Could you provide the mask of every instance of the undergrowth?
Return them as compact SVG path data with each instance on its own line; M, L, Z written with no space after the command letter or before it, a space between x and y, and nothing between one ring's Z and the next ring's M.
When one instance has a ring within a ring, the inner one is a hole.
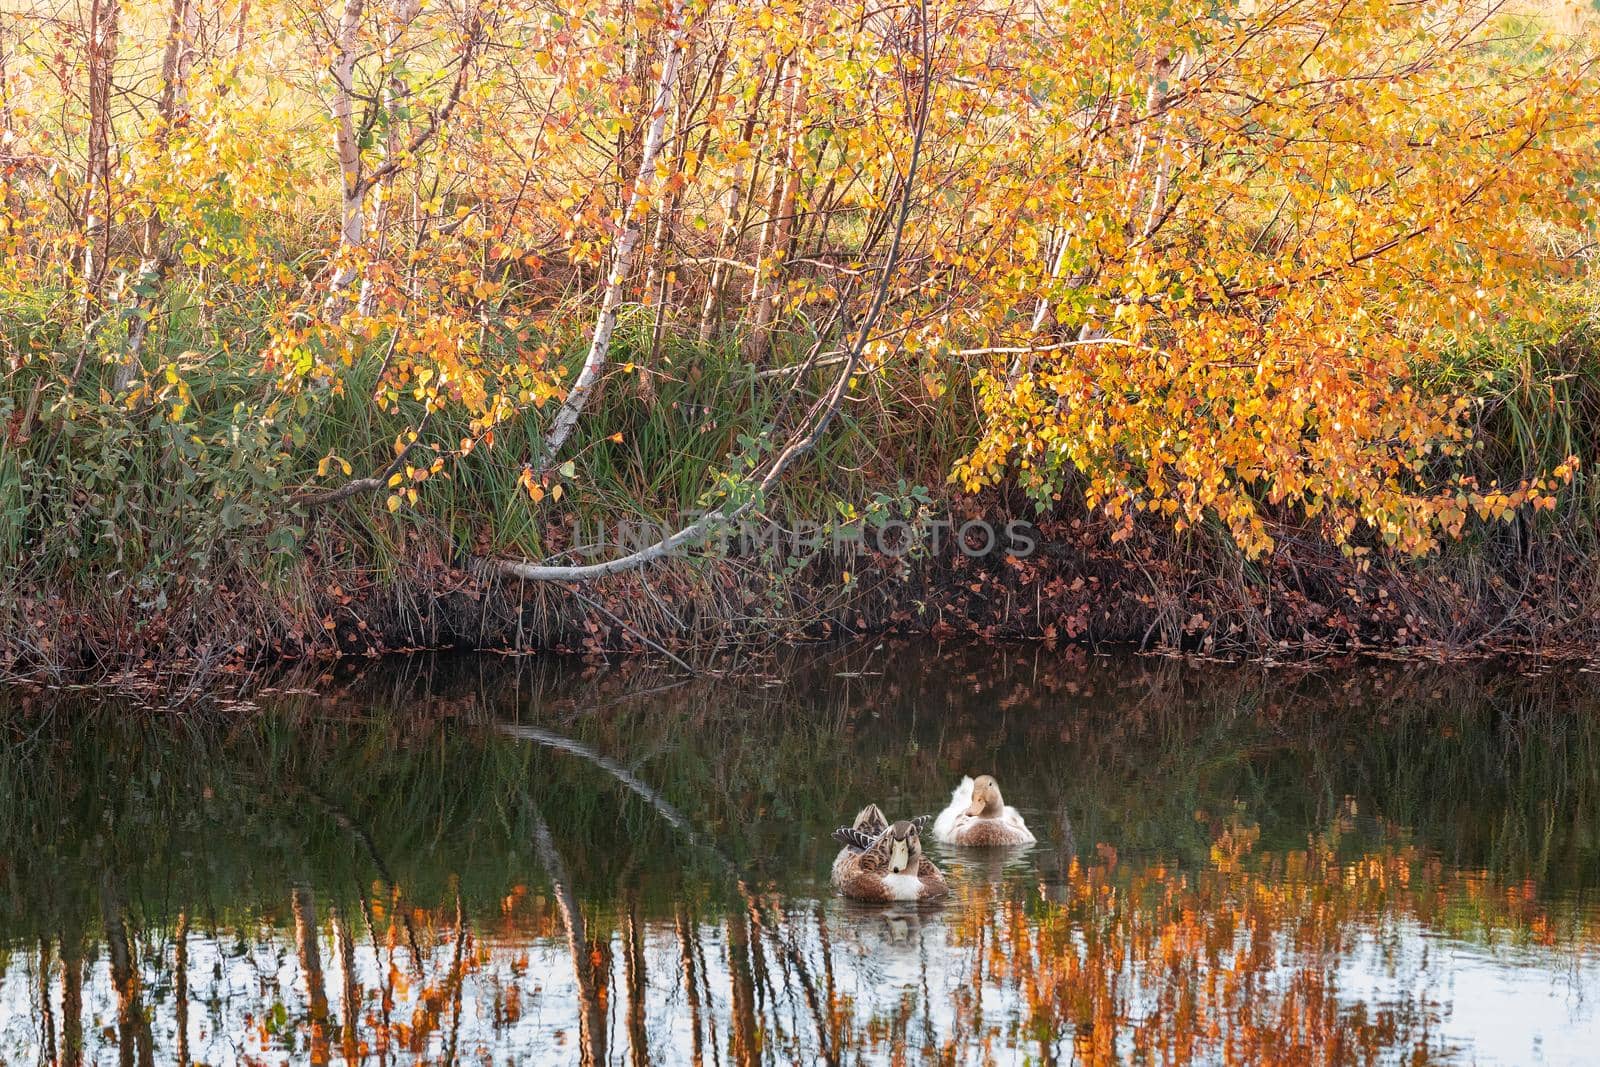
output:
M1473 469L1485 484L1533 476L1576 454L1584 461L1553 512L1524 514L1511 524L1470 524L1465 537L1420 560L1379 551L1361 560L1333 547L1305 517L1279 515L1276 551L1257 561L1236 550L1219 523L1178 535L1142 525L1127 539L1068 494L1044 514L1003 492L965 499L944 478L978 430L972 397L904 364L868 377L819 446L760 507L777 526L848 521L865 513L1027 516L1058 537L1030 561L884 558L860 562L784 555L673 561L660 576L615 581L588 595L567 588L486 592L473 561L496 557L576 559L608 548L573 542L591 530L610 536L624 523L665 532L715 503L730 461L759 434L798 416L787 386L742 359L736 337L707 350L670 336L654 350L647 315L625 316L598 407L570 443L556 492L536 501L524 489L546 420L537 408L465 455L451 455L471 430L455 408L422 418L412 405L389 411L371 399L384 363L384 337L374 338L335 388L286 391L239 342L268 336L267 326L206 320L181 290L164 322L156 371L124 400L112 400L103 340L57 336L59 295L8 296L2 342L11 371L0 380L0 621L5 633L0 659L14 667L94 663L107 668L190 649L212 662L285 652L370 650L433 643L681 645L749 632L828 633L840 628L965 626L1015 636L1094 636L1257 651L1314 636L1270 619L1278 585L1338 616L1334 601L1376 574L1411 582L1408 604L1388 630L1430 634L1460 649L1507 634L1507 607L1536 594L1549 598L1542 623L1528 613L1512 628L1523 641L1581 638L1572 623L1595 590L1587 588L1600 516L1600 480L1591 467L1600 413L1600 312L1590 291L1578 285L1551 294L1542 322L1506 322L1458 348L1433 386L1476 397ZM1104 564L1129 578L1123 607L1103 610L1100 627L1046 618L1040 594L1031 613L969 602L985 581L1044 582L1063 567L1081 576ZM450 455L441 475L416 484L416 501L390 511L387 487L319 507L295 502L297 495L386 471L404 434L422 426L415 464ZM479 621L425 622L440 601L472 589ZM59 372L75 346L81 356L76 380ZM572 363L582 345L566 338Z

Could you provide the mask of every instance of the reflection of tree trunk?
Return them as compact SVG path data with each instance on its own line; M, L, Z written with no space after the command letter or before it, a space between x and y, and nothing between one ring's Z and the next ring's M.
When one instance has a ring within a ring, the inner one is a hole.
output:
M379 1020L377 1026L376 1043L379 1048L386 1048L390 1033L394 1006L393 977L395 970L393 964L393 951L391 947L388 967L381 966L382 954L369 902L364 894L361 898L362 914L375 959L381 961L377 971L379 978Z
M464 983L465 921L464 911L458 885L455 894L455 944L449 983L451 994L451 1027L445 1060L448 1065L456 1063L461 1019L462 993Z
M643 934L637 891L628 893L625 920L624 960L628 999L627 1023L630 1051L630 1061L637 1067L646 1067L650 1061L646 1025L646 1006L645 1002L647 982L644 957Z
M680 903L676 911L676 929L680 947L680 967L690 1015L692 1039L692 1064L698 1067L703 1063L703 1049L701 1035L701 1019L700 1000L696 976L695 943L698 933L685 908Z
M330 905L330 916L336 952L340 962L342 984L341 1023L341 1049L345 1060L354 1062L358 1053L357 1030L362 1001L356 974L353 939L337 905Z
M1071 867L1077 855L1077 842L1073 825L1065 804L1063 802L1058 811L1058 825L1061 844L1058 850L1059 860L1058 874L1064 885L1070 876Z
M51 945L48 937L40 937L38 948L38 960L39 1006L44 1048L44 1058L47 1063L53 1064L57 1062L54 1018L49 990L49 982L51 966Z
M62 990L62 1017L61 1064L65 1067L81 1067L83 1044L82 1009L82 970L81 945L76 930L62 932L60 952L63 967Z
M759 1062L759 1045L755 1012L754 982L750 964L751 942L747 914L742 908L730 910L727 921L727 938L733 1015L730 1039L730 1054L734 1062L745 1067Z
M758 1018L763 1015L768 1005L776 1003L776 993L772 986L772 976L765 957L764 935L770 936L770 932L764 927L759 906L741 878L736 885L744 904L750 932L750 953L754 993L756 997L756 1013Z
M777 925L764 928L778 954L792 968L815 1026L821 1061L831 1066L837 1064L833 1029L830 1024L830 1014L820 996L805 957L800 950L787 917L780 910L775 915ZM759 924L759 916L755 910L756 906L753 900L749 902L753 922ZM758 956L758 964L763 972L767 969Z
M119 1062L125 1067L137 1062L140 1067L152 1067L153 1061L150 1033L141 1002L139 977L128 935L123 907L113 878L108 874L102 881L101 906L113 982L117 996Z
M715 856L730 873L737 877L737 866L714 842L703 839L696 833L686 816L669 802L661 793L618 762L582 742L532 726L516 724L501 724L496 728L503 734L529 740L579 756L608 772L626 787L648 803L691 844L705 849Z
M391 916L398 914L405 933L411 956L412 972L420 976L422 972L422 957L410 908L401 907L403 892L396 882L387 863L377 849L370 833L341 808L315 789L308 789L307 792L338 826L353 835L370 859L391 896L390 905ZM374 934L373 944L376 953L377 942Z
M975 1034L983 1032L983 1007L984 961L988 950L987 939L989 928L987 923L980 923L977 930L976 950L974 957L974 968L971 986L973 993L973 1008L971 1024L971 1032Z
M296 943L299 962L306 980L311 1029L311 1059L313 1063L326 1063L329 1058L329 1051L327 1027L328 1007L318 941L316 906L313 892L309 887L301 886L293 889L291 901L294 919Z
M189 921L186 910L179 913L175 934L174 980L177 1056L179 1067L188 1067L189 1059L187 1036L189 997L187 940Z
M819 906L816 915L825 986L829 1039L828 1048L836 1049L840 1047L842 1021L838 1003L834 971L832 961L831 934L828 928L824 909Z
M721 1067L717 1026L716 998L711 983L711 969L707 962L705 947L705 939L695 926L695 934L692 944L697 960L697 969L701 984L700 1002L706 1006L705 1021L707 1040L706 1044L710 1049L714 1067Z
M530 802L528 807L534 831L536 849L551 879L553 891L567 939L580 1001L580 1062L587 1067L606 1063L606 1012L592 964L583 916L569 879L565 863L555 846L546 823Z

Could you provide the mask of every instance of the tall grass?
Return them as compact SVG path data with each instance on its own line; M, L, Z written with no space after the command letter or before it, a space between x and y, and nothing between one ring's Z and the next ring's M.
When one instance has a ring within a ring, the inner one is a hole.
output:
M396 411L374 402L387 338L376 337L333 384L287 387L257 357L272 328L236 306L226 322L199 315L200 295L174 290L147 381L131 401L113 400L106 386L116 339L56 336L58 319L48 309L8 316L0 338L13 369L0 383L0 514L0 566L6 575L5 631L25 635L45 616L86 613L99 629L138 637L149 623L197 625L220 595L304 608L344 572L390 582L430 558L435 569L478 556L540 557L573 549L573 530L614 532L619 523L666 531L718 502L715 493L754 438L786 433L807 403L789 379L764 377L742 358L736 334L707 347L671 335L654 348L650 317L638 310L623 318L603 394L568 446L571 475L560 477L561 493L534 500L522 485L550 412L535 408L495 429L494 443L454 456L473 429L459 404L428 417L417 456L449 456L441 474L418 485L418 500L390 513L386 491L361 494L325 507L298 506L295 493L381 472L392 462L396 438L422 424L420 406L406 400ZM863 505L884 487L939 479L970 436L957 403L908 394L887 372L872 377L817 450L762 506L780 521L820 521ZM84 356L76 381L61 375L65 359L30 360L30 351L73 349ZM575 317L569 334L548 339L578 361L582 326ZM814 396L824 376L797 385Z

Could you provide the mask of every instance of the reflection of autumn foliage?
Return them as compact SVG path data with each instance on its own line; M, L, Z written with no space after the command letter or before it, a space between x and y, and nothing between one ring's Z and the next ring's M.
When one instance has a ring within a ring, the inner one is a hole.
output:
M1394 844L1342 861L1323 840L1294 851L1257 851L1255 827L1235 819L1218 831L1219 861L1193 870L1155 859L1074 862L1064 882L968 882L947 910L897 913L868 908L840 917L764 896L719 917L593 909L586 918L594 995L615 1054L637 1062L677 1062L676 1051L695 1050L693 1062L710 1062L712 1048L735 1064L834 1058L888 1063L1008 1061L1015 1048L1046 1062L1289 1063L1371 1062L1401 1054L1426 1062L1447 1049L1437 1032L1450 998L1427 954L1396 946L1395 934L1411 929L1468 941L1600 956L1600 913L1571 903L1541 903L1532 885L1454 869L1412 844ZM473 933L454 901L406 910L424 955L412 961L400 913L374 905L368 920L385 965L357 979L360 1043L343 1045L343 1056L408 1054L426 1060L465 1050L463 1034L478 1042L525 1040L531 1012L565 1060L603 1051L576 1023L579 1007L551 991L568 988L573 961L564 951L561 906L551 895L518 888ZM837 976L846 957L892 955L898 948L920 952L940 975L910 985L846 991ZM1387 963L1401 979L1392 999L1368 999L1355 960L1380 940L1391 944ZM262 1045L316 1048L314 1011L290 1035L259 1032ZM463 1014L464 989L480 1010Z
M893 647L809 650L808 665L772 663L782 687L724 677L683 682L634 665L616 674L555 663L494 675L465 660L425 673L375 672L323 697L262 695L258 714L222 720L22 707L0 759L0 944L0 990L42 991L49 1010L0 1022L0 1062L48 1062L39 1035L94 1062L127 1048L168 1061L184 1024L192 1060L210 1061L206 1035L244 1032L249 1057L456 1061L781 1063L1089 1061L1332 1063L1448 1052L1456 1002L1452 955L1521 966L1582 991L1600 981L1600 915L1592 901L1599 724L1581 679L1411 668L1277 675L1027 650L946 650L934 657ZM826 888L827 834L840 810L870 796L909 812L943 801L955 774L983 760L1040 829L1040 847L1013 858L941 854L958 894L944 908L861 908L836 901ZM497 726L512 718L540 729L518 737Z
M1353 998L1341 985L1342 973L1363 942L1410 923L1438 934L1492 942L1562 946L1592 957L1600 943L1600 914L1573 906L1563 909L1540 904L1530 883L1506 884L1481 872L1454 871L1412 845L1387 848L1341 864L1326 848L1251 855L1254 828L1233 826L1219 836L1220 861L1200 871L1186 871L1163 864L1074 863L1066 885L1045 887L1043 902L1004 897L989 885L968 886L961 899L951 937L977 953L987 980L1015 991L1026 1007L1019 1036L1069 1035L1075 1062L1190 1062L1317 1063L1367 1061L1386 1053L1429 1048L1440 1007L1433 994L1376 1006ZM1401 959L1426 990L1433 976L1420 959ZM973 990L959 990L955 1004L969 1013L977 1011Z

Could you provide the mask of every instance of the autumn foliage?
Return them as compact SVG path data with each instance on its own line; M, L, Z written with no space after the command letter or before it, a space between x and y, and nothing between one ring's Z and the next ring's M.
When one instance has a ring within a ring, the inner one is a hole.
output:
M476 551L538 554L550 504L579 497L598 510L660 505L598 492L599 467L658 475L625 438L610 392L651 402L662 387L739 369L705 417L725 439L717 469L680 488L691 500L760 502L763 475L835 411L955 412L938 450L954 492L1016 485L1047 509L1079 500L1127 532L1141 512L1175 530L1209 523L1251 556L1273 546L1275 522L1308 521L1345 550L1423 553L1475 522L1549 508L1581 457L1548 456L1491 484L1469 465L1483 393L1462 353L1506 323L1538 321L1551 288L1580 276L1591 220L1597 93L1589 25L1580 14L1520 12L1479 1L1291 0L1213 5L942 0L896 5L785 0L594 0L555 6L523 0L125 0L98 0L74 17L26 2L0 26L0 340L5 358L3 477L19 520L14 552L86 519L89 556L140 506L263 535L291 555L309 513L335 505L427 513L426 481L509 466L501 498L447 524L496 528L457 541ZM181 453L190 487L180 508L122 502L89 425L158 465ZM37 476L64 446L96 473L82 514ZM114 555L158 556L148 540Z

